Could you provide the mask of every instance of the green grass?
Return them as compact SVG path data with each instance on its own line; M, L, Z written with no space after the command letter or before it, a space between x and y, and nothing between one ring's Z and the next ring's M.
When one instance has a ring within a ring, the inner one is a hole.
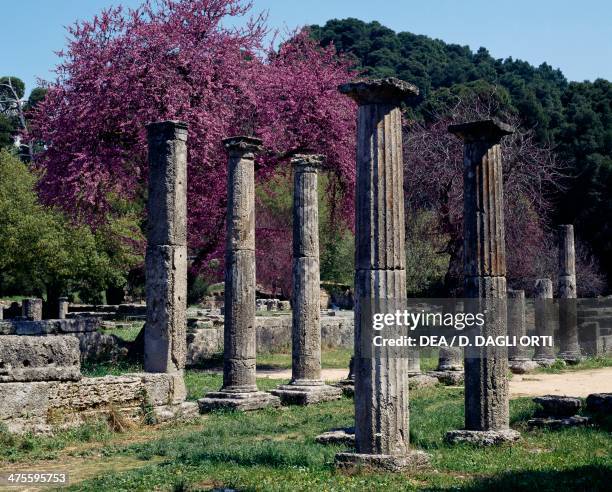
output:
M118 323L112 328L102 329L103 333L116 336L121 339L125 341L134 341L144 325L145 322L140 321L136 322L128 322Z
M70 490L89 491L208 490L225 487L245 491L353 490L357 491L434 490L506 491L609 490L609 482L612 477L612 441L608 430L595 428L554 431L529 431L525 423L536 407L529 398L511 401L511 425L522 432L523 439L515 445L484 449L466 445L453 447L444 443L443 436L447 430L461 427L463 419L463 390L458 388L436 387L412 392L410 404L411 422L410 438L413 446L431 453L432 469L413 474L366 474L344 475L333 469L333 457L343 447L318 445L313 441L316 435L331 428L353 425L353 401L348 399L307 407L286 407L242 414L219 412L197 419L195 423L151 428L145 441L130 442L129 435L112 442L110 431L93 427L61 433L54 437L14 437L0 431L0 459L21 462L42 458L61 459L62 449L83 441L88 441L87 450L72 449L69 456L83 456L83 460L101 459L98 476L73 485ZM206 392L220 388L221 376L199 371L186 371L186 381L190 399L199 398ZM122 460L135 461L138 467L126 471L108 472L108 464ZM257 382L261 389L270 389L284 381L261 379Z
M567 365L561 360L557 359L552 366L548 368L544 367L539 368L534 372L539 373L560 373L568 371L573 371L604 368L607 367L612 367L612 357L601 356L599 357L587 357L577 364L571 365Z

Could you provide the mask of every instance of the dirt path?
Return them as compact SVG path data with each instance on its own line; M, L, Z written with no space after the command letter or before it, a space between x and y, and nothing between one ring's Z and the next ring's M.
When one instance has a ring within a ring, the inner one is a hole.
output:
M539 374L514 375L510 382L510 397L537 396L549 394L585 397L592 393L612 392L612 368L602 368L600 369L569 371L557 374L537 373ZM277 379L291 379L291 370L258 370L256 376ZM322 379L329 381L336 381L346 378L348 370L344 369L322 369Z

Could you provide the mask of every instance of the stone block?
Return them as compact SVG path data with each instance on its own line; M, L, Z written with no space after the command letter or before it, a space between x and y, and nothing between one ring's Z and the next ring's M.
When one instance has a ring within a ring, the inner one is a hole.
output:
M408 381L410 390L428 387L432 387L438 384L439 382L438 378L429 375L423 374L418 374L413 376L409 377Z
M333 429L329 431L319 435L315 437L315 443L327 445L329 444L334 445L342 445L350 447L354 447L355 443L355 430L353 426L348 428L341 428Z
M222 391L208 393L206 396L198 401L200 412L204 413L216 410L251 411L269 407L279 407L281 403L278 397L266 392L260 391L246 392L242 393L238 392L232 392Z
M553 395L544 396L533 398L533 401L537 404L541 405L542 409L539 413L539 415L543 416L566 417L575 415L580 410L582 403L579 398Z
M57 336L39 337L7 335L0 338L0 383L11 382L46 381L75 381L81 378L79 341L73 336Z
M338 453L335 457L335 467L343 471L352 472L361 470L370 471L397 472L416 470L421 470L430 466L430 458L428 454L422 451L416 450L410 450L406 455L367 454L359 453Z
M512 429L503 429L499 430L455 430L447 432L445 439L449 444L468 443L480 446L490 446L517 441L520 437L520 433Z
M340 388L323 384L317 385L309 385L290 384L286 385L282 385L271 391L271 394L278 396L283 404L288 405L294 404L297 405L306 405L319 403L327 401L331 401L340 399L342 395L342 391Z
M588 395L586 402L586 408L589 412L605 414L612 415L612 393L596 393Z
M530 419L527 423L530 428L538 428L559 429L573 427L582 427L590 424L590 418L577 415L566 417L542 417Z

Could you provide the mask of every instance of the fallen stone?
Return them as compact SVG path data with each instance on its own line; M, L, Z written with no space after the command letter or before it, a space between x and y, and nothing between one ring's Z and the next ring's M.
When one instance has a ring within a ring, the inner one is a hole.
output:
M198 400L200 413L205 413L217 410L248 411L256 410L268 407L279 407L281 403L278 397L266 392L261 391L238 393L219 391L209 393L203 398Z
M537 415L543 417L567 417L575 415L580 410L582 403L579 398L553 395L544 396L533 398L534 402L542 406L542 410L537 412Z
M100 318L80 317L71 319L41 320L35 321L19 319L15 320L5 320L0 325L0 334L5 335L47 335L66 334L94 332L100 328Z
M426 375L437 378L440 383L449 386L458 386L464 384L464 371L429 371Z
M0 383L13 382L52 381L75 381L81 379L80 368L80 353L78 340L71 336L27 336L7 335L0 337Z
M570 417L547 417L535 418L528 420L528 426L532 427L543 428L556 429L574 427L580 427L588 425L590 422L590 418L582 416L575 415Z
M438 378L429 375L423 374L418 374L413 376L409 377L408 384L409 382L409 389L417 389L436 386L439 382Z
M349 427L347 428L337 428L319 435L315 437L315 442L326 445L330 444L335 445L345 445L351 447L355 445L355 431L354 427Z
M521 438L519 432L512 429L504 429L502 430L490 430L486 431L468 430L455 430L447 432L445 439L449 444L468 443L480 446L488 446L497 445L516 441Z
M428 454L422 451L416 450L411 450L405 455L398 456L394 455L351 453L337 453L335 459L335 466L340 470L348 472L363 470L398 472L412 470L418 470L426 468L430 466L430 458Z
M537 368L540 367L538 363L534 361L530 360L509 360L509 367L510 371L514 374L524 374L529 373L533 371Z
M607 414L612 414L612 393L595 393L587 396L586 403L586 409L590 412L594 413Z
M283 404L288 405L306 405L319 403L327 401L331 401L340 399L342 395L342 390L337 387L323 384L317 385L294 385L289 384L282 385L270 392L273 395L278 396Z

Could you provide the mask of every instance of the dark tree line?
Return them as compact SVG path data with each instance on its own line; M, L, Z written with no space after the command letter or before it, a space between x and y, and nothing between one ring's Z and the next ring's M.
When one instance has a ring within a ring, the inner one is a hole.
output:
M538 142L554 149L559 159L567 163L568 169L559 189L549 190L553 207L549 215L554 223L575 223L577 235L588 243L598 258L610 281L612 281L612 228L609 221L612 216L612 83L601 78L592 82L569 82L561 71L545 63L536 67L522 60L493 58L483 47L474 52L470 48L407 32L397 33L377 22L368 23L352 18L341 20L330 20L323 26L311 26L312 35L325 46L333 42L338 50L354 56L357 65L368 76L396 76L417 85L422 93L413 111L415 119L424 123L438 119L443 112L475 94L494 93L505 113L515 114L525 128L532 130Z

